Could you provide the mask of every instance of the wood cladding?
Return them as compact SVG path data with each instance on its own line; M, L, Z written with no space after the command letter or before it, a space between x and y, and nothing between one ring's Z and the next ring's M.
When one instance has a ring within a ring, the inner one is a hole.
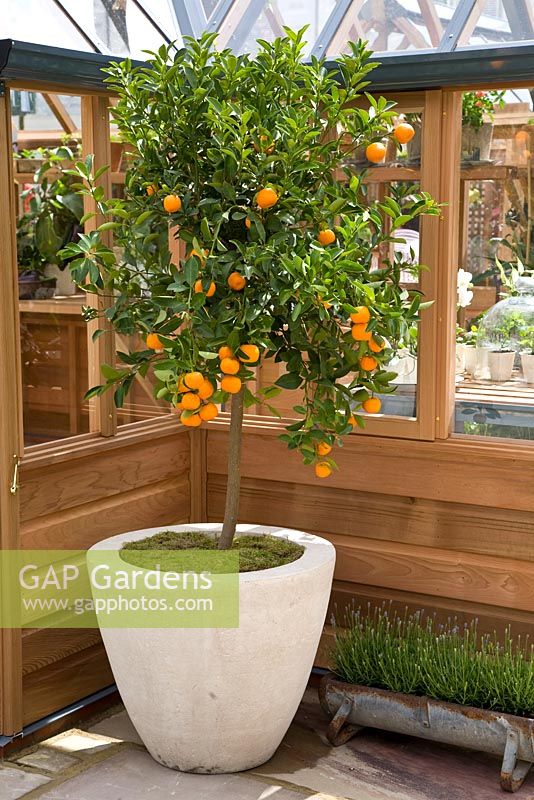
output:
M135 424L130 432L122 430L117 437L101 446L102 440L83 436L71 455L43 466L47 456L35 447L21 468L21 546L25 549L85 549L101 539L127 530L186 522L190 520L190 440L187 430L176 424L166 424L166 435L150 435L150 429L142 435ZM23 724L28 724L114 683L98 630L24 630L22 640Z
M336 606L339 614L353 602L373 605L392 601L395 608L424 609L443 620L457 616L460 624L476 616L482 631L503 630L510 622L517 633L533 635L534 624L534 495L525 488L534 481L534 459L526 449L500 454L497 493L495 463L490 454L494 449L475 443L449 441L428 443L351 436L334 456L341 469L327 481L318 482L310 470L278 441L274 430L246 430L243 449L243 478L240 515L242 521L291 527L321 534L334 543L338 555L330 613ZM208 520L221 520L226 480L226 431L215 426L208 431L207 446L208 479ZM326 630L317 663L324 664L333 632Z

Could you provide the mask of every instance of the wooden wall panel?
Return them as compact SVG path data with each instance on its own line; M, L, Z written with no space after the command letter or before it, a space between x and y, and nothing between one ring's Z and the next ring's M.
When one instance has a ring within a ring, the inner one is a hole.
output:
M245 432L240 520L292 527L324 535L336 545L337 561L330 615L336 606L339 615L354 602L372 606L391 601L396 609L424 609L442 621L456 616L461 624L477 616L482 632L501 631L511 622L516 633L534 634L534 496L526 487L534 481L534 459L527 449L511 449L500 455L498 473L487 445L453 440L430 443L376 439L352 435L335 455L340 468L328 481L316 481L311 468L305 466L277 440L275 426L261 430L250 428ZM226 430L213 425L208 432L207 454L208 474L208 520L217 521L222 518L226 477ZM333 633L327 626L316 664L326 664Z
M80 437L79 446L65 445L73 448L71 453L44 465L48 457L41 448L34 448L24 462L21 472L21 544L24 549L86 549L102 538L133 529L186 522L190 519L190 478L191 456L189 432L178 424L167 423L166 435L140 435L138 426L131 426L132 434L122 431L115 440L107 440L103 447L102 440ZM98 630L25 630L22 641L23 722L27 724L114 683Z

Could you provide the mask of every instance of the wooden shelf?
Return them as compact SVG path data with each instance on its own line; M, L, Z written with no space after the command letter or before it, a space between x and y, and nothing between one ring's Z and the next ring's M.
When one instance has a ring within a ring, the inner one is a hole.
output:
M65 315L73 315L80 316L82 303L86 302L86 296L82 294L77 295L39 300L19 300L19 309L21 313Z

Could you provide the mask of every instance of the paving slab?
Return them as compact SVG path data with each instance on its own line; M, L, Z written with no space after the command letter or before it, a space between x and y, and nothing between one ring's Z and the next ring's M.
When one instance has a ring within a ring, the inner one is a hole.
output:
M33 767L51 773L59 773L79 763L78 759L61 751L50 748L40 747L38 749L26 754L24 754L15 758L16 763L25 766Z
M499 782L501 759L481 753L429 742L419 739L366 728L345 745L334 749L325 738L327 720L318 703L316 691L308 690L287 736L271 761L252 772L269 780L287 782L318 791L325 791L352 800L502 800L503 794ZM526 778L521 793L527 800L534 799L534 772Z
M18 800L26 795L35 789L44 785L50 781L49 777L35 773L27 772L7 766L0 765L0 800Z
M177 772L159 765L144 751L132 748L124 750L61 784L46 791L40 796L40 800L175 800L253 800L303 800L302 793L291 791L276 783L260 781L243 775L195 775Z
M50 749L74 755L89 756L109 748L121 741L110 736L99 735L82 730L72 729L53 737L43 742L44 746Z
M116 742L128 742L143 745L142 741L137 732L126 711L122 710L120 712L105 718L95 725L91 726L87 728L88 732L113 738Z

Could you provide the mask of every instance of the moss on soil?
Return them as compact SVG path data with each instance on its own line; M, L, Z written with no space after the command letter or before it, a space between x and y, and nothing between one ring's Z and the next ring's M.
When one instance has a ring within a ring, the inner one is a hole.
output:
M120 551L120 558L128 563L148 568L146 561L140 562L138 552L155 551L169 551L169 560L167 566L164 558L158 557L157 561L162 571L175 569L172 556L179 551L194 551L217 550L217 539L209 534L197 531L186 532L163 531L152 536L136 541L127 542ZM239 572L247 572L275 568L296 561L304 553L304 547L288 540L267 535L256 536L248 535L235 537L232 549L239 551Z

